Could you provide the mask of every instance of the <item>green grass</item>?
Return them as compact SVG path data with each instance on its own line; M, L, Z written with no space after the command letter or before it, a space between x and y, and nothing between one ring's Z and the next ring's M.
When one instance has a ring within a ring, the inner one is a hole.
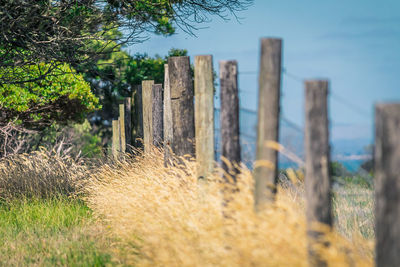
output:
M90 211L82 201L64 198L55 198L44 200L24 200L16 199L7 203L0 203L0 266L104 266L113 265L110 252L108 254L108 243L101 231L95 224Z
M334 188L333 206L333 210L335 221L335 226L339 232L351 239L355 235L360 235L368 240L373 240L375 236L374 231L374 197L373 188L368 186L350 183Z

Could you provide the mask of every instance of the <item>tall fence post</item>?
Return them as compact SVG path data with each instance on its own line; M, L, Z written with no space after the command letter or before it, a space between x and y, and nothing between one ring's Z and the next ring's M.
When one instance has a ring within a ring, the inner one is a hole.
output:
M219 61L220 71L220 99L221 103L220 114L220 123L221 135L222 151L221 155L223 159L222 162L222 166L226 173L225 178L228 182L228 174L236 183L236 177L239 172L235 165L240 164L241 159L240 150L239 119L239 109L238 86L238 81L237 77L238 73L238 66L236 61Z
M259 73L258 120L256 154L256 162L254 168L255 192L255 202L256 210L262 209L262 206L273 201L275 196L278 173L278 152L276 147L279 140L279 125L281 78L282 39L265 38L261 40L261 46L260 69Z
M328 122L328 109L327 105L328 87L329 83L325 80L305 81L305 150L306 156L305 179L306 200L307 204L306 212L308 237L310 238L309 248L310 264L317 266L325 265L323 261L313 249L313 244L318 243L321 232L315 228L315 223L322 223L329 226L332 226L331 201L331 179L329 170L330 158L330 152Z
M200 178L205 178L212 173L214 166L214 90L212 60L212 55L195 56L195 128L196 148L197 176Z
M113 120L112 123L112 154L115 159L118 157L118 154L120 150L120 139L119 128L119 124L118 120Z
M125 129L126 150L127 152L131 152L131 146L133 145L132 140L132 122L131 118L132 114L132 106L131 99L130 97L126 97L124 100L124 107Z
M145 80L147 81L142 81L142 93L143 127L143 134L144 148L144 152L147 153L151 152L151 150L153 143L153 129L152 124L153 126L152 119L153 121L152 112L152 105L153 107L152 98L152 94L154 82L153 80Z
M163 91L162 84L154 84L152 90L152 97L153 101L151 102L153 103L152 110L152 115L153 141L153 145L159 147L163 144Z
M120 150L123 153L127 152L126 151L126 145L125 120L125 105L123 104L119 104L119 121L120 139L120 145L121 143Z
M178 156L188 155L194 157L195 152L194 145L195 130L194 123L194 109L193 84L190 66L190 60L188 56L183 56L181 57L171 57L168 59L168 63L170 87L170 93L172 117L172 124L173 134L171 146L173 152Z
M133 144L136 148L143 147L143 115L142 94L142 85L136 85L133 87L132 96L133 107L132 126L132 132Z
M400 140L399 136L400 130L400 103L391 103L389 104L377 104L375 110L375 183L375 205L376 239L375 247L376 257L376 267L387 266L400 266L400 170Z
M164 103L163 121L164 137L164 161L165 165L169 164L171 161L172 156L171 153L171 147L173 135L172 124L172 120L171 99L171 95L169 77L169 71L168 64L165 64L164 67Z

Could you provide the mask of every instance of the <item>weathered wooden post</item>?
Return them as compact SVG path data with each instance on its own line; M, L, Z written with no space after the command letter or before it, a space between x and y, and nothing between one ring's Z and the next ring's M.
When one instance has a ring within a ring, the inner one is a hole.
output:
M195 126L196 148L197 174L198 178L206 178L213 171L214 165L214 92L212 55L195 56Z
M133 87L132 95L133 105L133 109L134 113L132 117L132 133L133 143L136 148L144 147L143 146L143 115L142 94L142 85L137 85Z
M239 109L238 86L238 82L237 78L238 72L238 66L236 61L219 61L220 69L220 99L221 103L220 114L221 142L222 151L221 155L223 159L222 162L222 166L226 173L224 176L227 181L230 182L229 176L234 180L231 182L236 182L236 177L239 172L235 165L240 164L241 159L240 150L239 119Z
M120 139L119 128L119 124L118 120L113 120L112 123L112 154L115 159L117 158L120 150Z
M151 150L153 143L153 129L152 124L153 126L152 119L153 121L152 112L152 105L153 107L152 98L152 93L153 89L154 81L150 80L147 80L142 82L142 94L143 126L143 134L144 148L144 152L147 153L151 152Z
M170 87L170 91L172 122L172 135L171 150L178 156L188 155L194 157L195 152L194 145L195 140L194 113L193 82L190 67L190 59L186 55L181 57L171 57L168 59L168 63Z
M400 103L390 103L386 104L377 104L375 110L375 195L376 199L375 204L376 239L375 248L376 254L375 258L377 267L395 266L400 266Z
M171 99L171 95L169 77L169 71L168 64L164 64L164 92L163 103L164 109L163 113L164 145L164 160L165 166L166 166L171 163L172 156L171 153L172 152L171 147L173 135L172 124L172 118Z
M124 105L125 111L124 109L125 127L125 134L126 146L126 150L127 152L131 152L131 146L133 145L132 138L132 118L131 120L132 112L132 106L131 99L130 97L126 97L124 100Z
M123 104L119 104L119 121L120 139L120 145L121 143L120 150L123 153L127 152L126 151L126 145L125 120L125 105Z
M305 150L306 156L305 179L306 200L307 204L306 211L308 235L310 239L309 247L310 263L315 266L325 266L326 264L317 254L313 248L313 244L318 243L320 237L323 233L317 228L315 228L315 223L321 223L330 226L332 225L331 204L331 179L329 170L330 158L330 148L329 141L327 95L328 97L328 81L324 80L305 81Z
M279 125L281 78L282 39L265 38L261 40L261 51L259 76L258 117L257 139L256 152L256 162L254 168L255 192L255 202L256 210L262 209L262 206L273 201L275 196L278 173L278 152L275 145L279 142Z
M153 140L153 145L159 147L163 144L163 91L162 84L154 84L152 90L152 96L153 102L152 100L153 105L152 108Z

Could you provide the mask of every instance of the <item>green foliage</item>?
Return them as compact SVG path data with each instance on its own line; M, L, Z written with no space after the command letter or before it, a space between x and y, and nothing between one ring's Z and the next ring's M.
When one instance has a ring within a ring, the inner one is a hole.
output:
M335 161L334 161L330 163L330 174L333 176L338 176L336 177L342 176L350 174L349 173L342 163Z
M168 53L167 59L168 57L179 56L188 56L188 51L185 49L183 49L171 48Z
M157 83L164 83L164 64L167 64L168 57L177 56L187 56L188 53L186 49L180 49L172 48L168 53L168 55L164 57L157 55L153 58L150 57L146 54L136 53L128 63L128 67L126 73L126 82L132 86L139 84L144 80L153 80Z
M128 64L128 68L126 73L127 77L127 82L131 85L140 84L144 80L153 80L157 83L163 83L164 79L164 65L167 61L165 59L158 56L154 58L149 57L147 54L136 54Z
M362 163L360 167L362 169L366 171L371 175L373 176L374 174L374 162L373 158L368 160L367 160Z
M349 175L338 177L334 177L334 181L344 186L358 186L362 188L374 189L373 188L373 180L372 176L356 174L354 175Z
M32 136L31 145L33 145L34 149L43 148L49 151L54 148L58 149L61 145L60 154L62 154L66 151L74 157L79 155L85 158L100 158L103 154L100 136L92 133L92 127L87 119L82 123L75 123L67 125L54 124L40 132Z
M367 188L371 189L373 186L373 180L372 176L367 175L363 175L360 173L352 173L347 170L342 163L336 161L332 161L334 162L331 162L331 177L332 175L334 181L343 186L358 186L363 188Z
M173 48L169 51L167 56L163 57L156 55L152 57L145 53L136 53L135 55L131 56L126 52L122 50L106 55L97 62L97 67L85 73L85 77L92 81L93 78L98 81L102 80L112 82L117 91L116 94L125 95L129 95L128 88L141 83L144 80L153 80L157 83L163 83L164 79L164 66L167 62L168 57L177 56L187 56L188 52L184 49L179 49Z
M109 54L105 54L99 60L96 65L80 65L77 70L83 74L86 80L90 82L95 95L99 97L102 109L95 112L89 116L89 120L93 128L92 133L101 136L103 147L106 147L111 137L110 125L112 119L118 118L118 103L125 97L131 97L133 88L144 80L153 80L157 83L163 83L164 79L164 64L166 64L169 56L187 56L187 50L173 48L169 51L168 55L163 57L158 55L151 57L146 54L142 54L138 53L132 56L122 50Z
M143 23L152 23L155 28L155 31L160 34L170 34L174 33L174 27L172 26L171 19L175 15L172 6L173 3L179 2L180 1L162 0L138 0L134 1L116 0L107 0L108 4L105 9L105 14L111 17L117 13L124 16L128 19L135 21L139 21Z
M159 0L138 0L134 1L114 0L107 0L108 4L109 4L106 9L106 13L112 17L112 14L118 13L124 16L128 19L134 21L140 22L144 24L148 23L154 25L152 31L157 34L168 35L175 33L175 28L173 25L173 19L176 14L175 13L173 8L173 4L183 1Z
M27 68L17 68L13 69L14 75L23 79L32 81L21 84L11 84L0 86L0 109L2 112L2 122L6 123L13 121L29 128L41 128L50 125L54 122L65 123L71 121L81 121L85 118L86 114L95 110L100 107L98 98L91 92L90 85L84 80L82 75L78 74L66 64L61 65L55 69L51 69L51 66L47 64L31 65ZM35 77L46 74L43 79L36 80ZM0 77L3 72L7 72L4 70L0 70Z
M75 67L83 63L95 64L99 58L106 54L119 51L121 45L133 44L147 40L148 34L153 33L167 36L173 34L178 28L187 33L193 34L195 30L199 29L201 24L209 22L212 16L217 16L226 19L251 5L254 0L198 0L194 1L184 0L65 0L40 0L36 1L18 0L2 0L0 7L0 20L4 26L0 38L0 68L20 68L43 62L49 64L53 62L67 63ZM0 84L12 84L16 82L13 71L8 71L7 75L0 76ZM38 75L34 79L43 79L44 75ZM29 79L25 80L16 79L20 82L29 82ZM112 34L119 31L121 34Z
M73 137L72 141L74 153L76 155L80 153L83 157L92 158L100 158L103 154L103 150L101 144L101 140L100 136L91 133L92 128L87 119L83 124L75 124L73 127L73 131L75 134Z
M369 145L364 148L365 153L371 155L371 158L367 160L366 160L361 164L360 168L367 172L372 176L374 176L374 147L373 145Z
M135 40L142 40L141 33L150 32L166 35L173 34L175 30L171 20L175 15L169 1L154 1L150 0L128 1L103 0L85 1L76 0L56 1L40 1L6 0L0 5L6 9L0 8L0 18L3 23L13 25L13 27L3 28L3 33L0 37L0 66L4 67L11 66L15 68L22 66L28 66L40 62L50 63L55 61L75 64L89 59L93 62L96 55L112 52L108 43L111 39L120 44ZM6 84L15 82L12 72L6 72L12 75L0 76L0 81ZM125 31L127 36L120 34L110 36L110 32L115 32L119 30ZM34 79L41 79L40 73Z

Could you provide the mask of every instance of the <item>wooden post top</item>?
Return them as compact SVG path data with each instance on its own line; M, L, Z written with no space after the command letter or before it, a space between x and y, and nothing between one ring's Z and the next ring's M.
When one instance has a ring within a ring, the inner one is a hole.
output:
M329 83L329 79L308 79L304 81L304 83L306 86L307 87L317 87L319 88L324 87L328 87Z

